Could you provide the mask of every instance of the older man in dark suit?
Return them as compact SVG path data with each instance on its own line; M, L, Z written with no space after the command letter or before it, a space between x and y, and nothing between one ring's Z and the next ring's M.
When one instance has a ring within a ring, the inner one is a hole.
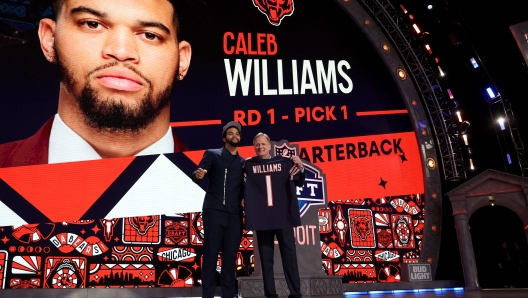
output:
M222 297L235 297L235 265L236 255L240 244L242 231L242 212L241 203L243 196L243 174L242 165L244 160L238 153L238 147L241 137L241 127L238 122L232 121L223 126L222 136L225 146L220 149L210 149L206 150L192 178L197 184L207 175L209 182L203 205L203 211L202 215L205 235L202 271L202 297L213 298L215 289L215 274L218 252L222 252L221 286L222 290Z

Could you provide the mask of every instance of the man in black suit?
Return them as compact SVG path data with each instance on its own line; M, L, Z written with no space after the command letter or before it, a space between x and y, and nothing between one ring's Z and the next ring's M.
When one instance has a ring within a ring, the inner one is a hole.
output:
M283 157L270 158L271 142L268 134L260 133L255 136L253 143L256 156L246 160L247 180L245 187L246 229L256 230L256 234L264 287L265 296L271 298L277 298L274 275L274 241L276 236L279 246L284 274L289 291L289 298L298 298L302 297L293 227L300 226L301 222L298 206L298 202L294 186L303 186L305 179L305 173L302 161L298 156L291 156L290 166L272 167L267 166L263 164L282 163ZM251 179L250 175L269 176L264 186L261 181L256 179ZM287 171L286 182L283 175L273 176L281 171ZM251 172L253 165L259 170ZM257 205L260 210L253 208ZM263 208L273 208L267 210Z
M238 122L232 121L223 126L222 136L225 146L220 149L207 149L191 179L198 183L207 175L209 181L207 191L204 199L202 216L204 228L204 246L202 272L202 297L213 298L215 290L215 275L218 253L222 251L221 288L223 297L233 298L235 294L235 267L236 255L240 244L242 232L242 212L241 203L244 193L243 188L244 182L242 165L244 160L238 153L238 147L241 137L241 127Z

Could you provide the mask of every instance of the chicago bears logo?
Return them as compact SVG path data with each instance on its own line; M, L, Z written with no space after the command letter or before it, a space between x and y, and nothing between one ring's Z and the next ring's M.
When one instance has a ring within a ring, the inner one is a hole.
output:
M366 241L367 237L371 232L371 221L368 219L364 217L356 217L354 220L354 232L359 236L362 241Z
M158 219L154 216L143 216L139 217L133 217L129 218L129 222L132 227L141 235L145 235L149 229L155 225L157 220Z
M374 233L373 224L373 220L372 211L367 209L361 209L349 208L348 211L349 215L350 231L350 235L352 242L352 247L357 248L372 248L376 247L376 243Z
M293 14L294 8L293 0L253 0L254 6L258 8L262 13L266 15L270 23L275 26L279 26L282 20L285 16L289 16Z
M305 172L305 184L301 187L297 187L297 196L299 209L301 217L306 213L310 206L315 205L326 205L327 201L326 196L326 176L320 168L304 160L303 161ZM290 145L287 140L282 140L278 142L271 141L272 149L270 153L272 157L281 155L287 157L295 156L299 150L298 145Z

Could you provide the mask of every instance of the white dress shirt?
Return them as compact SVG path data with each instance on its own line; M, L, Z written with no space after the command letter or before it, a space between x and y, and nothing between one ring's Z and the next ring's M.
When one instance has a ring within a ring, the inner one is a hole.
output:
M77 161L102 159L100 155L92 148L90 144L81 137L65 124L57 113L54 118L49 141L48 162L50 164L55 163L72 162ZM135 156L157 154L174 153L174 140L172 134L171 127L169 127L166 134L160 139L153 144L141 151Z

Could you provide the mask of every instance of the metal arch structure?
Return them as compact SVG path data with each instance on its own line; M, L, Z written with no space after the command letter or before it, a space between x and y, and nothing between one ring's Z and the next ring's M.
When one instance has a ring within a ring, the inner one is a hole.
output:
M415 38L406 23L400 16L389 0L357 0L370 14L373 17L397 50L422 97L422 102L426 108L439 152L442 163L443 176L446 181L455 181L467 178L465 169L465 165L457 134L453 134L449 133L448 128L453 124L451 119L452 115L440 85L427 59ZM341 0L348 3L350 0Z
M386 65L399 89L408 110L420 148L425 185L425 226L419 261L431 264L433 279L436 274L440 248L442 228L442 207L441 180L452 181L466 179L465 163L463 157L458 134L449 130L453 125L452 112L449 104L451 99L444 97L440 83L421 48L421 44L411 31L407 23L398 13L389 0L335 0L348 13L369 39ZM435 162L436 166L429 163L431 159Z

